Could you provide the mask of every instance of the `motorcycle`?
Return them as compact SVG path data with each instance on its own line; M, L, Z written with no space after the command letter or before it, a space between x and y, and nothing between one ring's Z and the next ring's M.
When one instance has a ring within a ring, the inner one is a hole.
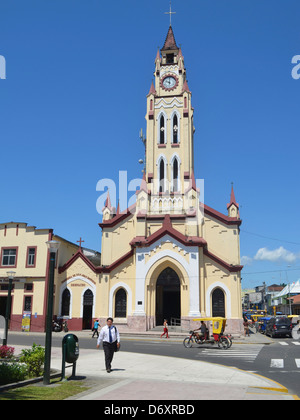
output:
M52 323L52 331L55 332L61 332L62 330L62 325L58 322L53 320Z
M190 331L189 336L185 338L183 343L186 348L191 348L195 344L201 344L199 345L207 344L214 345L216 342L218 345L218 347L225 350L231 347L232 343L232 335L224 335L224 331L226 323L226 319L224 318L210 317L212 318L206 318L196 319L193 321L212 321L213 329L213 335L210 339L209 335L208 330L204 336L198 338L194 331Z
M62 322L61 320L56 320L58 321L53 320L52 325L52 331L56 332L60 332L63 331L67 333L69 331L67 321Z

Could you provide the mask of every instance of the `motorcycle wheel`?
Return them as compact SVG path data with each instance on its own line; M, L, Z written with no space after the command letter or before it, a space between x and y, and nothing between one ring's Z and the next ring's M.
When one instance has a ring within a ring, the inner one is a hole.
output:
M189 348L191 348L193 343L193 340L189 338L191 337L186 337L184 340L183 345L184 343L184 347Z
M229 348L230 347L230 343L228 338L226 337L221 337L219 342L218 343L218 347L225 350Z

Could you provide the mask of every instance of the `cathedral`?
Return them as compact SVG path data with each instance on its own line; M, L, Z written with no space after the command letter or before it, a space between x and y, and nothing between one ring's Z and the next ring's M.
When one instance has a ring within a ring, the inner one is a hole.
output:
M163 324L164 318L171 324L181 325L183 331L200 325L192 319L202 317L221 316L227 318L227 331L235 333L242 330L241 281L239 230L241 223L238 204L232 187L226 215L203 203L201 187L194 177L194 116L191 91L188 85L183 53L177 45L171 24L163 46L157 53L155 60L154 78L146 99L146 111L145 165L141 185L136 194L136 203L125 210L113 207L108 193L103 212L103 220L99 225L102 230L101 262L97 265L80 247L68 261L58 267L55 280L56 286L54 314L68 319L69 329L76 330L91 328L93 319L99 319L102 326L108 316L113 317L120 331L147 331Z

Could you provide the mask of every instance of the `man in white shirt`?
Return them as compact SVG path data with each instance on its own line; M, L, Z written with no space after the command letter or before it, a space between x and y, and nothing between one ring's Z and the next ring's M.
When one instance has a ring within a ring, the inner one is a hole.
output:
M107 320L107 325L102 328L99 336L97 342L97 348L99 349L101 343L103 340L103 347L105 355L105 359L106 369L109 374L111 371L111 363L113 359L114 353L116 349L120 347L120 337L119 333L117 329L113 324L113 320L110 316Z

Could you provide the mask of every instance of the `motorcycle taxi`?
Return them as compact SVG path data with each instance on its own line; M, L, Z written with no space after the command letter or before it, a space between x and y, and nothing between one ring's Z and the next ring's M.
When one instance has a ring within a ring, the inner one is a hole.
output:
M185 338L183 343L186 348L191 348L195 344L201 344L199 345L208 344L213 345L218 343L218 347L225 350L231 347L232 343L232 339L230 335L225 335L224 333L227 319L220 317L208 317L202 318L193 319L193 321L198 321L211 322L212 326L212 331L213 333L211 337L209 337L209 332L207 328L206 333L204 336L198 338L195 331L190 331L189 335Z

